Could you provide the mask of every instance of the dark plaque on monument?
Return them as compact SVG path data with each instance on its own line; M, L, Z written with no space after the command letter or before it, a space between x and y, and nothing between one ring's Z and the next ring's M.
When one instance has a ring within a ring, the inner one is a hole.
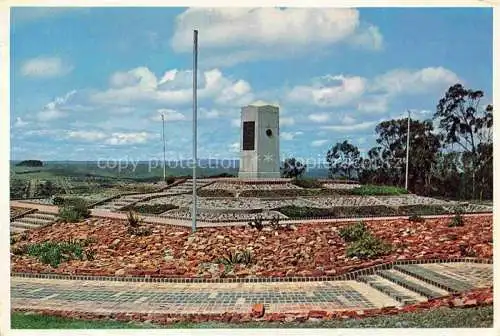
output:
M246 121L244 122L243 123L243 150L254 150L255 148L254 144L255 142L255 122L253 121Z

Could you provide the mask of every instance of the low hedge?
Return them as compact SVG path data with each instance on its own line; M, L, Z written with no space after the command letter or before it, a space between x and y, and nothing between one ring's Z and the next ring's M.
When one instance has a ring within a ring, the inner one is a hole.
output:
M128 206L122 210L129 211L131 211L143 214L160 214L170 210L176 209L179 207L178 206L171 204L165 204L159 203L155 204L145 204Z
M445 210L442 206L436 205L405 205L397 207L397 214L403 216L408 216L417 215L421 216L430 215L438 215L449 214L449 211Z
M313 179L301 178L297 178L292 181L293 184L302 188L308 188L306 189L313 188L321 188L323 183L322 184L319 180Z
M395 209L384 206L339 207L325 208L302 207L292 206L286 206L275 209L290 218L341 218L364 217L381 217L398 215Z
M197 191L197 195L201 197L235 197L234 193L230 191L222 189L201 189Z
M240 197L256 197L261 198L265 197L272 198L291 197L306 196L334 196L339 194L334 190L324 188L326 189L288 189L266 190L245 190L240 193Z

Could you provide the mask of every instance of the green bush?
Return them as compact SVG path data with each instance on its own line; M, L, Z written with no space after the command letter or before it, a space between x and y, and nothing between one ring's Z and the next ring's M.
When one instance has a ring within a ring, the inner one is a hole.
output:
M305 178L295 178L292 183L297 186L304 188L320 188L322 187L322 183L319 181L315 179Z
M412 222L417 222L421 223L425 222L425 219L422 217L418 215L412 215L409 217L409 221Z
M236 195L232 192L227 190L221 189L200 189L198 190L197 191L197 195L201 197L233 197Z
M44 264L48 264L55 268L62 262L63 262L75 259L83 260L84 254L83 246L81 243L69 242L53 242L48 241L41 243L28 245L26 248L26 253L31 256L36 257Z
M237 264L249 265L253 263L254 262L253 257L251 251L247 250L243 250L245 251L229 251L226 255L222 257L217 259L216 262L222 264L226 266L231 267Z
M147 204L135 205L128 207L125 208L125 210L134 211L143 214L160 214L173 209L177 209L179 207L178 206L171 204L165 204L157 203L155 204Z
M399 195L408 193L406 189L392 186L387 186L367 185L362 185L362 186L351 189L349 192L354 195L372 196L377 195Z
M166 179L166 181L168 185L172 184L176 181L175 177L171 176L168 176Z
M305 207L291 206L287 206L275 209L290 218L343 218L364 217L368 217L391 216L396 214L396 210L385 206L359 206L337 207L327 208L329 209L321 208Z
M463 217L460 213L456 213L452 218L448 225L450 227L460 227L464 225L464 222Z
M61 220L68 222L78 222L86 218L90 217L91 213L87 206L85 201L79 200L81 201L77 201L71 202L74 204L66 204L61 208L59 209L59 213L58 215Z
M341 228L339 232L340 237L346 242L351 242L356 241L362 238L367 232L367 228L365 224L362 221L358 222L358 223Z
M356 257L360 259L369 259L378 257L390 253L392 249L390 245L384 242L378 238L369 233L365 233L357 240L350 243L347 248L346 253L347 257L351 258Z

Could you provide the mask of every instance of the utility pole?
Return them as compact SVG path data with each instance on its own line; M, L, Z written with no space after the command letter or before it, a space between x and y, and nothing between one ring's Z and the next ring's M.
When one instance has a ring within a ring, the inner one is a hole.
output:
M164 113L161 114L162 120L162 126L163 150L163 179L165 183L166 181L166 149L165 130L165 124Z
M408 110L408 116L407 131L407 135L406 154L406 172L405 185L405 189L408 190L408 181L409 169L408 171L409 163L409 156L410 136L410 110Z
M197 155L197 72L198 50L198 30L194 30L193 35L193 88L193 175L192 204L192 232L196 231L197 202L196 187L196 177Z

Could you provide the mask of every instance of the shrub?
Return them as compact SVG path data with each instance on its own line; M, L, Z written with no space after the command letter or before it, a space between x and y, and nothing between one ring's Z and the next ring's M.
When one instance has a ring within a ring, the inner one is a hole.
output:
M66 203L63 207L59 209L59 213L58 215L61 220L69 222L77 222L89 217L90 217L91 213L87 206L86 202L83 199L78 201L74 201L71 205Z
M320 188L322 187L322 183L319 181L315 179L305 178L296 178L298 179L294 179L292 183L297 186L304 188Z
M142 220L139 215L135 212L131 210L129 210L127 216L127 223L129 227L136 228L140 226L142 221Z
M155 204L149 204L133 205L125 208L125 210L139 212L137 213L146 214L160 214L173 209L177 209L179 207L178 206L171 204L167 204L157 203Z
M254 228L260 231L262 230L264 226L263 224L263 220L262 216L258 215L260 216L256 216L256 218L252 221L248 222L248 225L252 228Z
M362 221L358 222L358 223L341 228L339 232L340 237L346 242L351 242L356 241L362 238L367 232L367 227Z
M216 262L223 265L231 267L237 264L249 265L253 263L253 259L251 251L247 250L243 250L245 251L229 251L226 255L222 257L217 259Z
M456 213L452 218L448 225L450 227L459 227L464 225L464 222L463 217L460 213Z
M381 195L395 195L406 194L408 193L406 189L392 186L386 186L366 185L362 185L364 186L357 187L350 190L350 193L354 195Z
M228 190L220 189L200 189L198 190L197 191L197 195L201 197L234 197L235 195L234 193Z
M418 215L412 215L409 217L409 221L412 222L417 222L421 223L425 222L425 219L422 217Z
M28 245L26 249L26 253L31 256L36 257L44 264L48 264L55 268L62 262L77 259L83 260L84 252L81 244L76 243L72 242L53 242L47 241L43 243L35 244Z
M347 246L346 254L348 258L356 257L362 259L369 259L384 255L390 253L392 249L390 245L384 242L378 238L369 233L365 233L358 240L354 241Z
M166 179L166 181L168 185L172 184L176 181L175 177L171 176L168 176Z
M128 228L127 230L129 234L137 236L147 236L151 234L152 230L146 227L141 226L142 222L142 218L135 212L130 210L127 215L127 224Z

